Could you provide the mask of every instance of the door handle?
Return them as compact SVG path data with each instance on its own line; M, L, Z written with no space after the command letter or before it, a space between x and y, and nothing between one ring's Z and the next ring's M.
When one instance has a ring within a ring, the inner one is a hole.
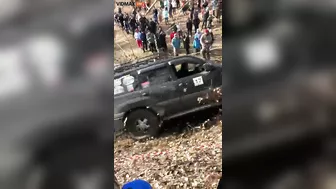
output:
M148 93L142 93L142 96L148 96Z
M183 83L181 83L177 85L179 86L179 87L183 85Z

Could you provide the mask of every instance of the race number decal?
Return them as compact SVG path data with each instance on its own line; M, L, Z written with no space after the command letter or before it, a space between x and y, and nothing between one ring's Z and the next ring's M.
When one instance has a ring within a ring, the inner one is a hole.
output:
M194 86L199 86L204 84L203 81L203 80L202 76L198 76L200 77L193 78Z

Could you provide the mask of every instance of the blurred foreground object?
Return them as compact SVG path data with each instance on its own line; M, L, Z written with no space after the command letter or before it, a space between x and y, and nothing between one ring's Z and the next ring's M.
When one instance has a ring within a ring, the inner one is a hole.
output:
M128 183L127 183L121 188L124 189L152 189L151 185L146 181L142 180L136 180L132 181Z
M0 18L0 63L0 188L5 189L90 189L110 188L113 184L113 167L111 163L113 159L113 125L109 109L113 106L113 94L109 86L112 80L112 72L110 55L113 31L113 25L110 21L110 1L87 1L79 3L75 1L55 1L49 2L39 1L35 2L15 0L10 4L18 8L6 8L7 3L3 3L3 8L12 13ZM103 66L107 72L101 71Z
M335 179L335 130L336 70L334 50L336 46L335 35L336 28L330 24L336 20L336 8L332 5L332 1L289 1L283 0L250 2L245 0L236 0L228 3L224 24L226 29L224 35L225 47L223 51L223 80L226 84L223 88L223 172L224 188L232 189L243 188L269 188L280 189L303 188L321 189L330 187L331 180ZM325 165L320 170L316 169L316 165Z

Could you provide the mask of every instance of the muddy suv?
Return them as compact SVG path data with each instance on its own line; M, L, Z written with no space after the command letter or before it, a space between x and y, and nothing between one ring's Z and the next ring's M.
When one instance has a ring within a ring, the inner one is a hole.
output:
M215 89L221 88L222 82L222 66L218 64L204 61L205 60L191 56L182 56L173 58L151 62L147 60L127 66L118 67L115 71L114 82L114 129L118 136L125 131L130 134L133 138L138 140L157 136L163 121L216 106L221 106L221 100L208 103L200 103L200 98L211 95Z

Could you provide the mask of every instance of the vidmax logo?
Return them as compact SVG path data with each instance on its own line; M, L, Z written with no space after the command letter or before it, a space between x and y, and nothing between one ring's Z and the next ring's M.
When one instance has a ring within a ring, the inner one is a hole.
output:
M115 3L117 4L115 5L120 6L134 6L137 4L135 2L125 1L120 1Z

